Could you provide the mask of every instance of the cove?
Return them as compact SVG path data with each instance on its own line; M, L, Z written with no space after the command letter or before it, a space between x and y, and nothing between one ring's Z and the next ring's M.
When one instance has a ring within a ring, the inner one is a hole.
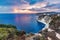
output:
M38 15L34 14L0 14L0 24L11 24L16 26L17 28L17 30L23 30L28 33L33 32L31 33L36 33L40 31L41 30L43 30L41 29L45 27L45 24L40 22L37 22L37 19L36 19Z

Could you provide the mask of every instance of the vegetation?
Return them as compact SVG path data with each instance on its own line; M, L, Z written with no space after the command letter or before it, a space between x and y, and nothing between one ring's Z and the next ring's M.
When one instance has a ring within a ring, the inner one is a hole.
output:
M16 29L16 26L10 25L0 24L0 28L12 28Z
M52 22L51 20L50 25L56 25L54 24L58 23L59 19L60 21L60 16L53 16L52 18Z
M16 29L16 26L10 25L0 24L0 40L5 40L11 32L12 34L13 32L13 35Z

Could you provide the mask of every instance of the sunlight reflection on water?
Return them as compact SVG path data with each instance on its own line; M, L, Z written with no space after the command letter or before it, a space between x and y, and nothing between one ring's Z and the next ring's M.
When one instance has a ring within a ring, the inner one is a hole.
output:
M5 14L0 14L0 24L11 24L16 25L18 30L23 30L27 32L27 33L31 32L35 33L40 31L40 30L46 25L42 23L38 23L36 19L37 15L33 14L7 14L3 15Z

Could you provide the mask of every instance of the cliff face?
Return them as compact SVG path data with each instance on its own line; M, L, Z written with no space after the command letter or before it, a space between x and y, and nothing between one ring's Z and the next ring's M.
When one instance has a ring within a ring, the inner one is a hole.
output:
M55 14L57 15L50 15L50 16L52 20L49 24L49 27L45 29L40 32L42 36L43 34L44 36L42 37L46 38L43 40L60 40L60 14ZM48 21L48 20L47 19L47 21Z

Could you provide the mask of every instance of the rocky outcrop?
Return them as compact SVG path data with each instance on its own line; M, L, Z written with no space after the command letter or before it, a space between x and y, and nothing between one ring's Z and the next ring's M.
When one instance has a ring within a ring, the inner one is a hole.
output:
M60 40L60 15L59 17L57 13L56 15L51 15L49 16L53 19L52 20L49 24L49 27L46 29L41 31L40 34L44 35L46 39L43 40L45 40ZM47 21L48 21L48 20L47 19ZM51 39L49 39L49 38L50 38Z

